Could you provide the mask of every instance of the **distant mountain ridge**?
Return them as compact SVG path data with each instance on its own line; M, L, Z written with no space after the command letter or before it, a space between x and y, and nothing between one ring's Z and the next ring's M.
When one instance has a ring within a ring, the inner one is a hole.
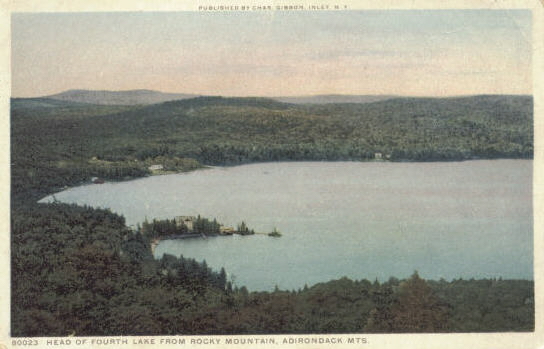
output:
M215 96L181 93L169 93L146 89L117 91L72 89L57 94L34 98L15 98L12 100L34 100L36 105L46 106L46 104L50 104L55 105L55 100L64 102L103 105L133 106L138 105L150 105L168 102L183 101L195 99L194 103L198 104L211 102L222 104L266 104L285 103L285 107L289 105L300 105L353 104L364 104L380 102L396 99L411 99L416 98L420 100L426 99L455 98L477 97L472 96L428 97L414 97L394 95L345 95L339 94L295 96L265 97L241 97Z
M179 100L189 99L204 96L198 94L168 93L146 89L119 91L74 89L52 95L44 96L42 98L81 103L105 105L147 105ZM393 95L349 95L331 94L329 95L289 96L271 97L266 98L284 103L297 104L318 104L341 103L371 103L400 97Z
M151 90L140 89L140 90L113 91L103 90L69 90L56 94L43 97L45 98L82 103L105 105L142 105L153 104L176 100L188 99L197 97L200 95L193 94L167 93Z
M382 101L400 97L395 95L351 95L333 94L328 95L319 95L299 96L295 96L273 97L275 100L286 103L299 104L319 104L342 103L369 103Z

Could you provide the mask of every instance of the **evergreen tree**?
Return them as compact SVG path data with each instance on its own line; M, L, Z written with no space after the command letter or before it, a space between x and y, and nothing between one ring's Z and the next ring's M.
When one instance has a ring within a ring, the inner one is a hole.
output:
M448 307L438 299L429 286L426 281L420 278L416 271L408 280L400 284L397 301L391 306L392 324L392 330L395 332L442 332L447 329L448 319Z

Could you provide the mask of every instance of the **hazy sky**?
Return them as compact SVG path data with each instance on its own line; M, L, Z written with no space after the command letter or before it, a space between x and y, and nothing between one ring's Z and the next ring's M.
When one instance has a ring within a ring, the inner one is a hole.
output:
M12 97L25 97L47 95L70 89L94 89L107 90L152 89L169 92L235 96L259 95L270 96L325 94L386 94L439 96L488 93L531 94L531 12L523 10L461 10L377 11L302 12L193 12L115 13L17 13L12 16Z

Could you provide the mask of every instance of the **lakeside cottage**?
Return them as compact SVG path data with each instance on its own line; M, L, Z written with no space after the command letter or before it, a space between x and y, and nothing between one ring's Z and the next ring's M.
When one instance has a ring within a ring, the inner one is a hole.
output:
M96 177L92 177L91 180L92 183L97 184L103 184L105 182L102 178Z
M163 168L164 168L162 164L155 164L148 167L148 169L152 171L163 170Z
M220 234L227 235L231 235L237 233L237 232L233 227L229 227L221 225L220 228Z
M196 217L194 216L178 216L174 218L176 225L180 226L183 224L186 226L189 232L192 232L194 228L194 222L196 221Z

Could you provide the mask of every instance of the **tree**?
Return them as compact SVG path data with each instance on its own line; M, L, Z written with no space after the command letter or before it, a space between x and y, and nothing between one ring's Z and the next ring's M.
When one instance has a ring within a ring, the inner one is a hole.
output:
M422 332L443 332L448 329L449 311L448 306L439 299L433 292L425 280L421 279L416 271L409 279L404 281L398 286L398 290L394 293L392 285L396 282L389 282L379 286L376 282L373 286L373 290L371 296L376 308L371 311L366 325L365 330L371 332L407 332L411 333Z
M243 220L239 226L238 224L238 231L242 234L246 233L247 231L248 233L248 229L246 224Z
M218 280L217 281L218 285L217 286L223 290L225 290L227 281L227 277L225 269L222 267L218 276Z
M363 329L368 332L383 333L392 332L393 328L393 322L391 308L394 299L393 296L393 291L390 285L380 285L377 279L372 285L370 294L372 302L374 303L375 307L370 313L366 324Z
M254 230L250 230L244 221L241 221L243 222L239 225L238 226L238 230L239 234L244 235L249 235L254 234Z
M392 330L395 332L442 332L447 329L448 321L448 307L438 299L424 279L421 279L416 271L409 279L400 284L398 294L398 298L391 308L392 322Z

